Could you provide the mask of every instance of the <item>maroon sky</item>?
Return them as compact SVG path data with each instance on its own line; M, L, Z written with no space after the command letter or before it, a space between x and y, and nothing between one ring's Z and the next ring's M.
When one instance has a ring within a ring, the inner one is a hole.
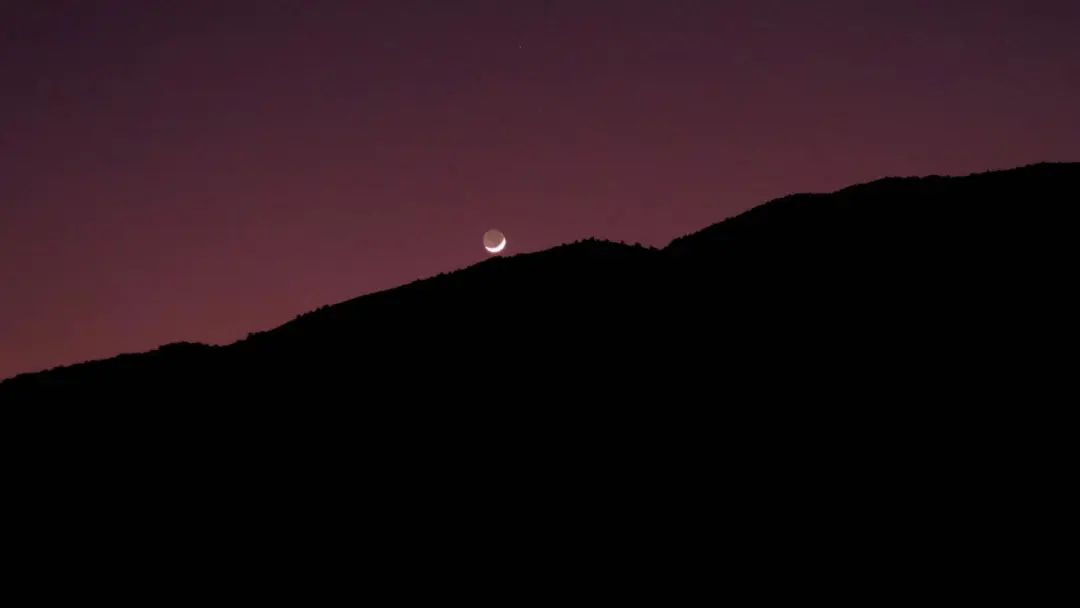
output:
M536 250L588 236L658 245L781 194L830 189L887 175L970 172L1047 160L1080 160L1080 3L1075 0L594 1L586 0L212 2L3 0L0 4L0 377L180 340L226 342L278 324L305 310L480 261L484 231L498 227L510 237L509 252Z

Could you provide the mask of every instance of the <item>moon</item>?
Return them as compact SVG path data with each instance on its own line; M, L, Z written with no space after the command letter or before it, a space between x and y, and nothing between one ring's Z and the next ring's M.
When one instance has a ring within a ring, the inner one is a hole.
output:
M496 254L503 251L507 243L505 235L500 231L496 229L492 229L485 233L483 239L484 246L487 251L492 254Z

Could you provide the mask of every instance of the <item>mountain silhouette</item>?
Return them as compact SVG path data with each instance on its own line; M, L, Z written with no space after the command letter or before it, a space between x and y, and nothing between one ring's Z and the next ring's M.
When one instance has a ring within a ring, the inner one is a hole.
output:
M619 399L646 398L699 404L698 391L723 383L731 390L786 393L798 384L808 389L836 384L848 393L899 374L908 348L920 352L920 365L930 377L951 368L941 357L952 349L983 357L984 347L1002 338L1002 314L1064 278L1053 274L1052 236L1066 224L1080 195L1080 163L1058 163L958 177L888 178L826 194L798 194L775 200L673 242L661 250L589 239L536 253L493 258L474 266L308 312L285 324L227 346L179 343L144 353L21 375L0 384L1 399L54 395L117 399L159 396L233 400L239 396L294 395L305 400L340 399L339 394L390 394L401 400L465 400L485 410L530 404L561 408L578 399L612 408Z
M261 592L310 601L319 583L281 587L276 580L317 581L348 569L398 588L460 589L482 570L482 588L524 590L528 573L568 569L641 597L625 579L680 580L722 557L723 573L769 594L801 594L825 584L854 591L891 589L890 574L928 568L957 579L990 566L1011 542L1000 529L1019 503L1068 478L1054 463L1066 463L1072 425L1055 422L1047 376L1065 365L1051 348L1071 315L1071 232L1080 189L1080 164L1043 164L964 177L886 179L830 193L783 197L656 249L590 240L503 258L316 310L225 347L186 343L13 378L2 383L14 529L30 536L20 559L45 564L61 546L67 561L108 564L109 550L155 557L126 564L123 578L155 584L163 572L211 571ZM670 601L675 589L646 593Z

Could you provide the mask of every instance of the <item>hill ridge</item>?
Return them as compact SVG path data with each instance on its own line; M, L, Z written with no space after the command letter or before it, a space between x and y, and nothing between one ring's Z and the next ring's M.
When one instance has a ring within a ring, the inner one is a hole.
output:
M617 341L620 330L642 332L644 342L670 339L644 320L651 314L675 316L663 322L689 332L692 320L711 328L710 315L780 315L779 302L815 290L835 290L827 297L838 300L857 282L867 286L854 300L901 289L943 289L957 299L968 297L949 286L946 272L961 272L985 290L992 274L1007 269L1054 241L1046 236L1071 224L1067 214L1080 195L1080 163L1038 163L1009 170L995 170L955 177L887 177L825 193L802 193L783 196L673 240L661 249L588 238L542 250L499 257L308 311L285 323L223 346L175 342L147 352L58 367L5 379L0 385L49 383L48 378L92 376L89 370L119 368L140 360L138 367L167 365L166 360L190 361L205 354L236 359L241 353L261 362L267 354L250 354L273 343L275 366L301 353L347 349L349 339L368 339L391 352L399 339L414 344L459 339L467 325L480 334L493 330L518 332L543 345L561 333L592 332ZM1000 237L1008 231L1032 242L1025 248L1002 248ZM639 324L631 329L617 329L619 319ZM873 307L886 305L871 297Z

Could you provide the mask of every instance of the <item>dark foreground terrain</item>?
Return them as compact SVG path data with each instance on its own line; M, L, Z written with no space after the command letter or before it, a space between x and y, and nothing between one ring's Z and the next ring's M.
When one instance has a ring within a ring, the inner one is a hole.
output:
M8 451L13 530L32 536L21 563L55 558L59 546L74 563L99 564L112 549L156 558L125 560L124 580L150 582L192 571L200 586L215 578L284 600L324 599L322 579L391 586L399 596L569 598L576 580L664 603L683 597L680 578L734 580L762 595L812 597L818 587L926 599L904 580L938 571L956 584L991 585L971 573L1018 540L1008 528L1016 502L1041 500L1039 510L1053 511L1056 463L1069 461L1062 403L1051 378L1069 377L1074 210L1080 198L1080 164L1042 164L973 176L886 179L827 194L799 194L776 200L654 250L592 240L504 258L320 309L230 346L175 344L152 351L16 377L0 384ZM1024 519L1038 537L1042 518Z

